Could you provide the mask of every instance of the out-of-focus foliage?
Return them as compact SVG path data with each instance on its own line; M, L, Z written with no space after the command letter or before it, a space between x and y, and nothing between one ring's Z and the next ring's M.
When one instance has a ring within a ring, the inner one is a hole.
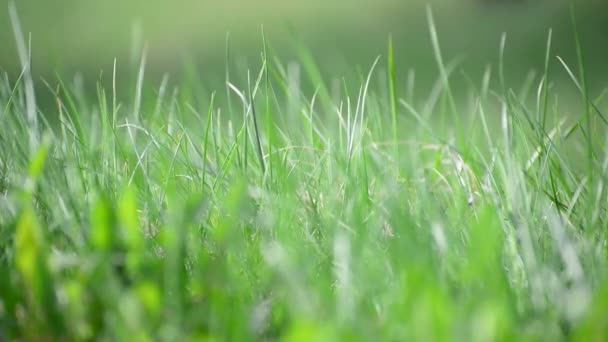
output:
M58 1L20 0L16 2L26 32L32 32L33 58L36 72L48 74L57 69L68 71L84 71L96 76L101 65L108 70L116 56L121 64L135 63L137 53L145 43L148 49L148 65L159 73L177 70L182 67L184 56L190 56L199 64L211 69L219 67L224 59L226 33L230 32L234 53L243 56L257 57L261 44L261 26L278 53L289 56L294 38L290 32L295 32L314 55L339 67L343 61L363 64L382 52L385 40L390 32L398 44L397 51L406 65L427 70L431 67L426 57L430 50L428 34L425 30L425 0L376 0L288 1L266 0L252 2L243 0L217 1L182 0L178 2L154 0ZM554 47L559 54L570 55L572 50L568 0L502 1L463 0L459 1L431 0L443 40L443 51L449 58L465 54L471 63L486 63L496 59L496 51L502 32L508 32L509 38L511 69L522 70L542 63L542 54L537 47L543 43L550 26L555 32ZM608 52L602 40L608 29L608 6L603 1L579 1L577 8L582 19L579 28L585 39L588 63L601 68ZM6 9L8 0L1 0L0 5L0 39L4 46L12 47L12 37ZM0 66L10 70L17 70L16 56L8 48L0 56Z

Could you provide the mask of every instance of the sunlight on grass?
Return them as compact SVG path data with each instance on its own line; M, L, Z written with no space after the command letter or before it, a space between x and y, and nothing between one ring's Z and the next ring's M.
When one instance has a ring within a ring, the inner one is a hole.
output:
M440 77L428 94L414 93L414 77L406 84L398 83L394 74L403 71L389 37L387 55L368 62L365 70L352 69L352 83L341 75L325 74L307 49L298 46L299 63L285 63L267 50L265 37L258 69L241 69L227 56L225 82L209 82L196 73L175 87L147 82L145 51L133 80L132 98L127 101L116 98L116 64L110 91L99 82L95 99L84 95L78 83L61 78L45 81L57 108L36 112L27 57L22 58L24 74L15 80L5 74L0 81L0 298L0 339L37 340L264 340L313 341L358 340L606 340L608 333L605 312L608 305L606 228L608 199L605 107L585 87L583 52L579 45L578 60L555 60L548 33L544 70L524 90L512 88L503 77L503 65L492 65L465 89L466 98L456 100L451 79L454 70L465 71L440 54L441 30L437 30L429 7L429 34ZM552 87L552 71L565 66L585 111L579 115L568 115ZM505 35L496 45L501 64L509 41Z

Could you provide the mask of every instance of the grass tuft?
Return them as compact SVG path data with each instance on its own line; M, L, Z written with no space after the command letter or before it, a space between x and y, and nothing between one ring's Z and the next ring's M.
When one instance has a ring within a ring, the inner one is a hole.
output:
M560 59L574 85L572 94L556 92L550 30L542 74L530 76L520 90L507 83L506 35L501 39L498 65L482 66L478 82L456 61L444 64L430 7L428 13L431 42L440 77L426 94L416 84L415 74L394 57L392 37L388 41L388 58L375 58L366 74L353 65L350 75L333 75L316 64L312 52L297 45L297 60L285 64L273 54L262 32L263 51L259 73L251 76L248 65L233 62L227 38L225 84L201 78L193 72L175 88L166 76L157 86L144 79L145 53L135 76L135 93L121 99L115 89L120 77L114 60L111 91L98 82L94 97L87 96L81 84L61 78L46 84L57 106L36 108L26 49L13 6L10 8L24 71L14 80L6 74L0 80L0 327L0 340L206 340L474 340L608 340L605 312L608 306L607 187L608 152L598 139L607 133L601 122L605 109L585 83L581 43L577 41L579 77ZM568 115L569 99L578 98L585 103L585 117ZM260 167L255 167L248 159L257 157ZM458 83L458 71L468 82ZM498 74L497 90L492 76Z

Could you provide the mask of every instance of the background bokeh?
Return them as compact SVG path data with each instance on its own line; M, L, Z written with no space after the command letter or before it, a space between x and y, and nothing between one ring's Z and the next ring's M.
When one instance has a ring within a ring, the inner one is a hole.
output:
M237 0L208 1L202 0L101 0L15 0L24 31L32 34L34 76L46 77L59 73L63 75L79 72L94 79L103 71L109 72L115 57L121 67L134 69L144 42L148 52L147 66L148 76L153 78L165 72L180 72L186 62L195 64L204 75L223 75L226 37L229 32L232 55L258 62L262 44L262 28L275 53L284 59L295 58L293 48L296 43L305 45L321 66L338 76L358 65L366 69L377 55L385 54L388 34L393 33L400 74L416 68L419 82L436 76L425 12L426 3L432 4L445 60L464 56L464 68L474 76L482 73L486 64L496 63L501 32L508 32L506 56L509 77L515 82L522 82L529 70L542 66L547 33L550 26L554 31L554 54L562 56L574 66L576 61L568 0L325 0L259 0L255 1ZM608 31L608 2L600 0L577 1L576 8L591 83L601 85L607 71L608 45L605 36ZM19 67L7 9L9 0L0 0L0 67L10 73L18 73Z

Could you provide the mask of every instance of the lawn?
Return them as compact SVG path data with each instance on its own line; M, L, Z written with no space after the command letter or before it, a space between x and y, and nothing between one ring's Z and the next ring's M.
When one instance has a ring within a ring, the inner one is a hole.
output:
M431 9L427 9L427 35L438 76L430 91L421 92L413 76L401 81L403 68L394 53L397 42L387 38L382 56L345 75L327 73L305 46L297 49L297 63L279 59L264 39L255 68L237 63L229 48L221 81L206 80L193 71L177 83L166 77L159 83L147 82L145 56L127 84L133 84L129 97L118 96L116 84L124 84L115 63L90 97L77 78L33 79L28 66L25 38L17 36L25 72L15 79L4 73L0 87L0 340L46 341L83 340L284 340L288 341L399 340L443 341L544 340L604 341L608 338L607 226L608 218L606 101L588 87L583 51L575 34L573 60L557 59L552 50L552 34L539 49L546 55L541 71L514 89L505 74L507 38L495 44L498 63L470 71L483 76L456 83L465 72L443 56ZM42 109L35 104L41 86L54 97L54 106ZM556 91L553 75L560 72L571 78Z

